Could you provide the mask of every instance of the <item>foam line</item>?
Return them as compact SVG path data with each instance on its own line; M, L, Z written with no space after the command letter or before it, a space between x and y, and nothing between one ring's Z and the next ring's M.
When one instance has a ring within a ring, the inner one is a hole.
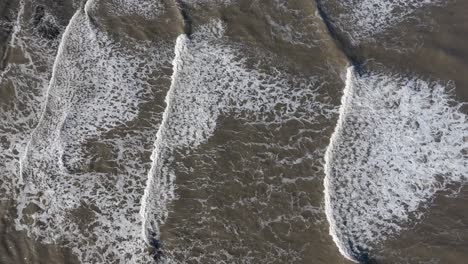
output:
M161 183L169 186L157 186L156 178L154 176L156 172L155 171L161 162L163 162L163 157L162 157L164 149L168 147L165 142L166 132L174 95L177 84L178 73L183 62L181 58L188 41L188 38L185 34L178 36L175 47L175 56L173 62L173 72L171 85L165 99L167 105L163 115L162 121L157 133L153 153L151 157L152 163L153 164L148 175L146 186L142 200L140 214L142 218L142 226L143 238L147 244L152 244L159 234L159 224L161 224L167 216L166 214L155 222L155 220L150 215L155 213L155 211L160 211L167 212L166 207L169 199L173 198L173 195L170 191L169 195L165 188L173 189L173 177L169 177L168 182ZM154 196L159 195L159 197Z
M330 198L333 196L333 190L331 187L332 183L331 178L333 163L334 162L332 153L336 146L340 131L341 131L344 125L344 119L349 111L350 101L354 92L354 84L353 80L354 76L354 67L348 67L346 77L346 83L341 101L341 105L339 111L339 118L335 130L330 139L330 143L325 154L325 161L324 170L325 174L324 183L324 191L325 213L330 226L329 231L341 254L348 259L356 262L351 251L345 245L343 241L339 239L335 216L333 212L333 205Z

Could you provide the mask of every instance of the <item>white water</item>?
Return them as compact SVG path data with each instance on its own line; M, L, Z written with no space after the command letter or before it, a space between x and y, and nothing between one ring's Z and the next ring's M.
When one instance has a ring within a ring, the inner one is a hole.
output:
M333 210L332 197L333 193L332 192L333 184L331 175L332 169L333 156L332 152L336 147L337 142L340 132L343 128L344 122L344 118L349 110L350 101L353 93L353 85L352 81L354 73L354 68L350 67L347 70L346 85L343 91L339 113L339 118L335 130L330 139L330 143L325 156L325 164L324 169L326 176L324 179L324 190L325 212L330 228L330 233L341 254L347 258L353 260L352 252L348 249L344 241L342 241L338 235L337 224Z
M139 153L146 151L140 141L154 139L152 133L127 134L123 137L108 137L107 133L118 127L123 127L138 116L138 108L148 84L145 80L151 73L150 65L159 66L162 55L148 43L138 43L133 47L139 52L135 57L117 45L104 33L89 23L88 14L80 10L75 15L66 31L60 47L49 87L47 106L21 163L25 182L20 196L18 226L28 231L31 235L49 242L60 242L68 244L82 261L118 259L123 263L139 263L143 255L139 254L144 246L139 241L140 225L138 213L139 197L144 185L145 164L138 164ZM222 24L215 23L202 28L189 41L185 35L178 38L172 83L162 125L158 132L153 153L153 164L149 175L141 210L144 221L145 238L152 237L147 231L159 233L158 228L168 215L167 206L174 197L174 174L171 168L175 150L194 148L207 141L215 130L218 116L228 113L242 117L245 112L252 113L259 122L278 123L299 117L308 111L325 111L322 105L315 105L315 92L318 86L316 78L299 79L292 85L286 81L292 77L278 71L274 74L250 69L242 59L241 48L225 44ZM360 248L369 249L372 236L364 234L364 238L355 239L354 232L342 232L342 220L333 215L338 203L330 194L327 199L327 215L333 229L332 234L342 253L351 258L355 252L341 241L350 236ZM112 177L89 168L94 162L87 142L100 142L117 153L118 175ZM93 211L90 222L83 228L75 216L82 208ZM303 35L284 35L289 29L288 25L275 25L279 28L279 36L293 43ZM443 115L454 120L453 130L463 131L464 127L451 115ZM344 128L339 125L331 142L338 142ZM376 85L392 83L367 77L367 81ZM378 229L382 238L393 232L381 227L379 222ZM327 170L336 157L329 148ZM333 179L327 176L326 189L329 194L335 192L329 186ZM429 200L436 187L429 194L418 195L421 201ZM443 104L437 111L454 110L454 106ZM406 219L410 210L406 208L396 216ZM39 208L32 213L26 213L33 203ZM24 118L24 123L38 119L32 115ZM311 99L304 104L294 98L304 97ZM462 156L460 164L452 166L459 169L466 165ZM344 108L348 108L353 96L348 96ZM408 80L424 87L425 81ZM121 14L133 14L136 10L123 10ZM416 116L421 109L415 108L409 112ZM24 88L30 83L14 80ZM346 120L347 110L342 110L342 119ZM108 248L109 242L123 241ZM441 91L437 96L449 101ZM452 181L462 177L445 177ZM445 154L437 156L446 159L448 148ZM355 76L350 70L349 80ZM399 79L396 84L408 82ZM140 58L152 54L147 60ZM371 101L379 97L374 93ZM86 11L91 9L89 0ZM330 149L337 145L332 143ZM452 138L460 138L459 134Z
M374 245L398 233L410 221L420 219L424 211L438 191L447 189L450 184L465 182L468 174L468 158L465 153L468 148L467 132L468 128L467 117L459 110L461 105L451 99L450 92L451 84L423 80L417 78L377 72L358 75L353 68L349 68L340 113L340 117L326 154L325 202L326 215L330 225L330 233L342 254L350 259L365 258Z
M107 3L108 7L117 15L122 16L140 16L146 19L151 19L165 12L163 1L159 0L111 0L113 2Z
M149 173L149 176L144 193L141 206L140 213L143 219L143 225L145 225L149 218L148 213L153 213L146 207L153 207L156 205L148 205L148 199L152 202L157 203L156 206L159 210L163 210L164 215L159 218L166 218L167 216L166 204L168 203L168 199L172 199L174 190L169 185L170 190L164 190L165 186L160 186L168 184L163 180L161 184L152 177L155 168L154 164L162 161L157 160L161 156L161 152L168 147L163 144L163 132L166 131L168 124L168 116L169 112L166 110L163 115L163 119L156 135L156 139L152 156L151 157L153 164ZM173 70L172 83L170 89L167 94L165 101L167 105L166 109L168 109L172 106L172 102L171 98L173 97L175 86L175 81L178 71L180 58L187 41L187 36L182 35L177 38L175 49L175 57L173 61ZM159 233L159 227L154 223L150 223L153 226L152 230L144 227L143 230L143 237L148 245L154 235L147 232L154 232ZM173 175L170 175L169 181L173 181ZM153 198L158 194L159 198Z

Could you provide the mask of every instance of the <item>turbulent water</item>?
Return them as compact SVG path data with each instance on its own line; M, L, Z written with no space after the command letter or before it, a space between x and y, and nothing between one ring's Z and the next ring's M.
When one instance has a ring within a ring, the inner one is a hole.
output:
M1 232L6 235L0 253L0 263L200 263L463 263L467 253L451 244L466 245L468 230L464 192L468 167L468 127L466 109L468 79L462 73L466 68L466 5L460 1L392 1L374 0L356 1L208 0L186 1L158 0L119 0L53 1L9 0L0 5L2 15L0 37L0 161ZM462 209L442 217L437 211L442 198ZM436 232L423 231L441 219L452 224ZM58 249L62 257L46 252L34 243ZM422 250L438 246L445 249L428 253ZM455 230L458 235L445 236Z
M190 151L206 144L215 133L220 116L228 116L246 123L260 130L271 130L271 136L277 133L273 130L286 129L281 126L287 122L317 124L318 118L327 119L334 115L333 108L326 96L319 97L322 88L319 77L308 77L292 76L272 67L272 73L264 72L258 69L249 69L242 54L241 46L229 43L225 35L225 27L219 19L203 26L189 37L182 35L177 40L172 83L166 99L167 105L152 156L153 162L143 202L142 211L144 234L148 242L154 241L160 232L159 225L164 224L170 213L167 207L175 197L177 170L196 170L195 167L220 166L208 159L218 159L209 153L197 154ZM288 146L281 142L261 142L251 139L239 143L250 149L263 145L264 155L276 155L268 149L275 148L287 150L299 147L301 134L312 133L310 125L304 124L302 130L296 135L290 134ZM269 198L265 199L262 194L253 194L248 197L242 197L242 201L233 201L232 210L241 214L245 205L255 206L260 210L277 207ZM213 219L202 219L204 228L212 228L216 221L215 214L225 211L228 205L211 205L210 198L195 198L207 210L213 210ZM203 184L220 184L219 188L224 188L220 170L217 183L204 183L204 173L196 172L198 184L189 183L180 185L179 188L196 188L200 191L211 188ZM312 152L296 158L294 154L276 161L286 166L293 166L306 160L313 162L310 156L315 156ZM317 208L307 203L291 212L288 218L303 218L298 214L309 212L314 214ZM280 212L279 219L264 218L259 215L257 221L259 225L271 226L270 221L287 224L291 219L281 219L284 212ZM299 178L287 179L285 175L281 183L264 184L273 188L285 188L289 181L308 182L308 178ZM177 165L177 163L190 158L192 154L206 160L201 165ZM182 255L186 262L192 257L175 248L171 254ZM210 152L227 145L219 144L206 152ZM263 169L259 164L254 170L263 175ZM202 227L192 226L194 232L201 232ZM229 219L225 219L226 228L233 223ZM226 252L226 261L234 257ZM203 248L207 255L212 254L209 249ZM275 247L282 247L273 243L272 250L276 251ZM233 171L231 176L235 178L237 173ZM208 236L214 240L219 239L215 236ZM272 255L285 253L270 252ZM266 156L263 162L271 158ZM233 166L233 170L242 169ZM187 220L186 226L193 220ZM208 260L215 261L211 256ZM237 131L234 126L231 131ZM225 243L221 240L217 243Z
M329 111L331 107L316 102L318 83L317 78L293 79L285 74L275 70L276 76L261 72L254 69L249 69L245 66L238 47L231 47L223 41L224 27L220 21L214 21L192 35L190 39L185 35L179 36L176 46L176 56L173 63L174 67L171 87L166 99L167 107L165 111L163 122L158 133L157 140L153 154L153 167L150 173L148 187L143 204L142 213L146 222L158 222L152 219L153 212L158 211L167 213L165 208L147 209L146 206L153 204L167 205L166 197L151 197L156 194L173 196L174 186L170 187L175 176L170 172L171 167L166 160L172 160L168 155L178 148L195 148L207 141L212 135L216 127L216 121L221 113L240 115L246 112L255 115L253 121L272 125L285 122L289 119L301 119L305 115L313 115L317 113ZM166 188L168 191L156 191L151 188ZM161 183L153 183L152 180L161 180ZM147 227L150 230L157 227Z

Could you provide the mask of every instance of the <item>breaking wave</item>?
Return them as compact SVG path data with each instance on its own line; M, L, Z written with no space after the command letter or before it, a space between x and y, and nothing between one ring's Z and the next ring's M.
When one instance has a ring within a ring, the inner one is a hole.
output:
M241 47L226 42L224 25L218 20L201 27L192 36L181 35L177 41L175 58L173 62L174 67L171 87L166 99L167 105L162 123L159 129L152 158L153 162L142 204L141 213L143 220L143 233L147 244L159 245L160 225L164 224L169 214L168 206L175 197L175 166L176 153L186 153L206 142L213 134L216 128L217 121L221 114L229 115L242 119L246 114L251 116L250 122L267 125L281 124L289 120L303 120L310 119L311 123L314 116L333 116L334 107L317 99L321 85L317 77L304 78L289 75L272 67L272 72L265 72L254 66L250 68L242 55Z

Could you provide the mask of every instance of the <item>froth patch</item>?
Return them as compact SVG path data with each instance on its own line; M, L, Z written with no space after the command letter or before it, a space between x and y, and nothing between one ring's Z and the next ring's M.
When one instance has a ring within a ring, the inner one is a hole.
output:
M371 40L376 35L383 32L408 19L417 11L423 8L442 4L444 1L436 0L397 0L393 1L377 0L364 0L360 1L344 0L333 4L338 6L338 13L331 17L332 21L344 32L347 32L353 43L357 45L362 42ZM329 10L333 10L332 6L325 2L323 5Z
M466 115L460 112L461 105L452 99L450 95L451 84L447 84L394 74L371 72L359 75L350 67L340 111L340 118L326 154L326 165L325 194L326 212L330 225L330 233L342 253L350 259L364 261L376 243L398 233L404 224L413 219L418 219L422 216L423 210L438 191L446 189L450 184L464 182L468 171L468 160L466 154L468 145L466 133L468 127Z
M238 0L195 0L191 1L182 1L185 2L188 4L222 4L230 4L238 2Z
M139 16L148 19L154 18L163 13L165 10L163 1L159 0L113 0L108 4L110 9L117 15L122 16Z

